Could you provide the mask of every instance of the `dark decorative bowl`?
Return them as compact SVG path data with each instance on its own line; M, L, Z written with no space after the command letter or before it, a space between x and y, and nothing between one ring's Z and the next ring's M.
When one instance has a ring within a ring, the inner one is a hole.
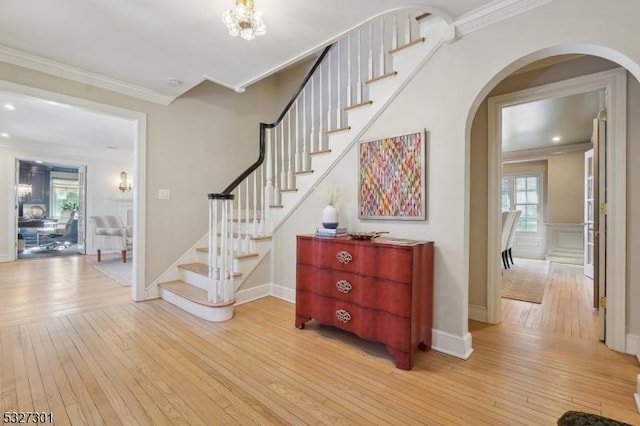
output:
M362 240L371 240L376 238L383 234L388 233L389 232L351 232L347 234L351 239Z

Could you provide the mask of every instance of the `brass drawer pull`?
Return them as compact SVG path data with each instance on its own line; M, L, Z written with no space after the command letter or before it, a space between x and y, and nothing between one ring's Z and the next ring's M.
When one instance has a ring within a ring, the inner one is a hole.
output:
M344 293L348 293L352 290L352 286L348 281L344 280L340 280L336 282L336 287L339 292Z
M343 264L347 264L353 260L353 258L351 254L347 251L341 251L337 253L336 257L339 262Z
M349 312L343 309L340 309L336 311L336 317L338 321L345 323L349 322L351 320L351 316Z

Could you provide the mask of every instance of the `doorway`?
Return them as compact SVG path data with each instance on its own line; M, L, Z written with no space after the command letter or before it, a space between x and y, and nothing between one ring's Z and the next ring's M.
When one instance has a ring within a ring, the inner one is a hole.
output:
M8 129L0 145L8 149L0 153L10 165L16 160L38 158L49 164L87 164L89 171L86 188L80 188L80 196L86 194L86 212L78 211L78 215L88 218L93 215L110 214L118 215L123 196L119 188L120 174L126 168L134 185L127 194L127 202L131 204L132 212L127 219L132 220L134 229L132 255L132 300L141 300L145 298L144 242L146 233L144 219L145 215L146 167L146 116L142 113L4 81L0 81L0 95L13 98L5 103L16 102L5 124L16 126ZM5 215L0 215L0 225L5 229L6 235L0 243L5 247L6 261L15 260L17 241L16 225L19 217L18 209L7 209ZM41 131L46 117L50 126L65 126L69 132L69 138L53 136L54 132ZM118 144L125 138L120 134L109 133L109 123L121 122L129 144L127 150ZM4 181L11 187L9 203L14 202L18 188L13 189L14 178ZM34 121L29 125L20 125L19 114L28 115ZM41 112L44 107L49 109L50 115L34 114L34 108ZM68 125L67 117L76 113L75 125ZM92 249L91 245L86 244L87 255ZM95 130L101 123L106 125L99 130ZM84 119L76 119L80 113ZM126 158L126 164L122 164L122 158ZM85 228L79 229L79 233L85 232ZM113 208L107 212L109 203ZM25 102L22 107L17 102ZM79 168L79 174L85 172Z
M87 183L79 181L86 175L80 172L82 166L47 163L40 160L32 160L18 159L16 163L16 185L18 189L16 195L17 220L16 227L17 238L16 259L24 260L84 254L84 240L85 218L77 212L84 211L84 201L80 189Z
M626 70L614 69L570 79L493 97L488 100L489 129L488 162L488 192L487 313L487 322L496 323L501 319L500 263L498 256L500 244L499 237L501 227L500 214L500 182L502 158L501 133L502 108L512 105L554 97L565 96L599 90L606 90L606 107L610 124L607 131L610 142L606 180L608 198L607 202L612 209L615 204L616 215L609 216L606 243L608 258L600 260L603 271L606 271L607 293L608 298L612 297L615 308L606 310L606 344L613 349L624 351L625 345L625 329L624 325L625 311L624 301L625 287L625 268L620 269L607 263L615 259L624 263L625 253L625 242L624 231L626 224L626 204L624 187L626 168L623 154L626 147Z

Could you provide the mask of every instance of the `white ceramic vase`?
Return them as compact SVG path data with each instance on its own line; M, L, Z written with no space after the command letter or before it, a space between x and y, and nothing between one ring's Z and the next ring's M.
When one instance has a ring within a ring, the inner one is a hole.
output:
M322 227L329 229L337 229L339 222L339 216L338 211L334 205L330 204L323 209L322 214Z

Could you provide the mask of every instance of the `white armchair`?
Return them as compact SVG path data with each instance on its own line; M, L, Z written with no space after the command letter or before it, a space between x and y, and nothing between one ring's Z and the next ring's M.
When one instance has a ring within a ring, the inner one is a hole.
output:
M132 249L133 237L132 230L125 227L119 217L115 216L92 216L90 219L93 229L93 244L97 251L97 261L101 262L101 250L113 250L120 251L123 264L126 263L127 250Z

